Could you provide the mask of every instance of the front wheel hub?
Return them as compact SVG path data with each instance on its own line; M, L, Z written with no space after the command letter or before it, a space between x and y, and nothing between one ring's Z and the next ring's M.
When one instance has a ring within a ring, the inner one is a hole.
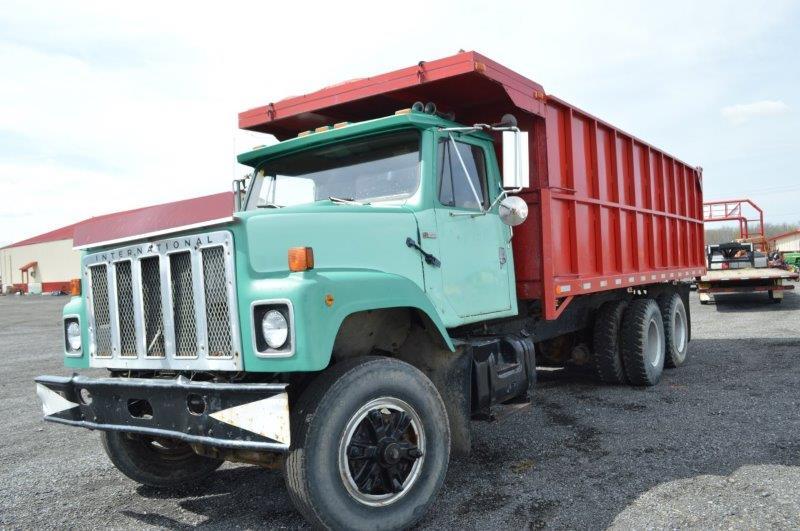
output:
M401 455L401 450L396 442L392 442L385 446L383 453L383 457L382 461L384 466L391 466L396 464L400 461Z
M366 505L381 506L391 504L404 495L417 480L424 458L425 438L421 420L414 409L407 402L391 397L385 397L370 401L359 409L348 422L340 442L339 461L339 470L348 493L356 500Z

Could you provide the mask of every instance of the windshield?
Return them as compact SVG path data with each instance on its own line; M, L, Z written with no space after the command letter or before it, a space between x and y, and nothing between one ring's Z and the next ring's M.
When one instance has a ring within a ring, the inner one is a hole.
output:
M248 200L247 209L281 207L314 202L331 198L362 203L403 200L415 194L419 186L420 176L420 132L413 130L358 139L312 149L267 162L257 167L257 171Z

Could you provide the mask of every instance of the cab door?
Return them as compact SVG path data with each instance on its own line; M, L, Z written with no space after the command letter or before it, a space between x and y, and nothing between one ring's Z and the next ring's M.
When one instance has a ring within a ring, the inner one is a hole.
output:
M437 135L435 150L437 175L434 205L438 234L439 257L441 261L442 295L460 319L506 311L512 308L510 289L509 267L512 263L508 229L500 220L497 207L488 210L499 189L496 165L490 143L454 133L443 132Z

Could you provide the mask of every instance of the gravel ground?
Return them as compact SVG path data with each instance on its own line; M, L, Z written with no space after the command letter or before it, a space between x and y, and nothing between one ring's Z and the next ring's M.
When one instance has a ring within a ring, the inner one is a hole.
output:
M721 297L718 305L700 306L692 293L693 335L688 366L667 373L658 387L647 389L599 386L579 375L560 372L542 374L534 406L503 421L474 424L474 455L451 465L443 493L420 525L424 528L620 528L799 528L800 518L800 296L789 292L782 305L768 304L766 295ZM0 459L0 528L291 528L304 526L289 502L280 473L255 467L225 464L207 484L178 492L161 492L134 484L115 470L101 451L97 433L42 422L32 380L38 374L67 374L56 351L60 340L60 310L65 298L0 297L0 353L4 366L0 388L0 421L3 437Z

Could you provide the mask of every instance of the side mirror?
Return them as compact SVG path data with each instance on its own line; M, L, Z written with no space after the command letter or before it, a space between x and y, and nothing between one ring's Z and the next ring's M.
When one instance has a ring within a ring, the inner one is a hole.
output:
M511 226L516 226L524 222L528 215L528 205L523 199L517 196L507 196L500 202L499 209L499 217L504 224Z
M510 189L515 189L524 188L529 186L529 166L528 133L519 131L503 131L502 135L503 149L503 188Z

